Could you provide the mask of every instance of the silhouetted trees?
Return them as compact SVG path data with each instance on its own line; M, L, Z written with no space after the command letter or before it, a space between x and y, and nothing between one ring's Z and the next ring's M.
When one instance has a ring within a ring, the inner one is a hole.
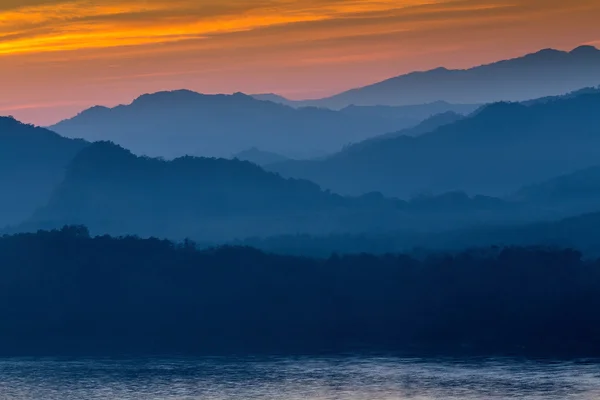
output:
M469 351L483 353L519 353L599 355L600 324L600 261L584 261L576 251L542 248L495 248L467 251L455 255L435 254L419 258L402 255L375 255L334 256L323 260L267 254L251 248L226 247L200 251L189 241L181 244L155 239L90 237L86 228L74 226L59 230L0 237L0 352L18 354L170 352L194 353L261 352L305 352L370 350L393 351Z

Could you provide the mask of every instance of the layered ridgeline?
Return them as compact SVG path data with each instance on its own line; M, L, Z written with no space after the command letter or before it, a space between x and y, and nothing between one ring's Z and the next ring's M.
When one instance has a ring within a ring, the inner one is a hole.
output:
M535 248L512 248L462 252L457 255L432 255L423 259L400 255L377 257L370 255L334 257L324 260L269 255L249 248L224 248L198 252L189 241L181 245L153 239L90 237L83 227L69 227L60 231L0 237L0 321L0 355L84 355L157 354L307 353L365 351L408 352L421 355L434 353L495 355L600 356L600 313L600 261L583 261L576 251Z
M264 151L256 148L257 147L253 147L249 149L238 153L233 156L233 158L243 161L248 161L257 165L262 166L279 162L287 161L289 159L277 153Z
M292 234L274 236L262 238L256 237L237 240L231 244L253 247L279 254L320 257L328 257L332 254L357 254L368 253L380 255L408 251L419 257L432 251L459 252L466 248L498 246L528 246L569 247L579 249L587 257L600 257L600 238L597 233L600 229L600 212L591 212L566 218L553 219L547 211L542 222L518 223L514 221L490 222L466 229L451 229L446 231L430 232L406 231L399 230L380 233L367 232L359 233L338 233L326 235ZM534 214L540 211L534 208L524 208Z
M324 187L343 194L358 194L378 190L389 196L405 197L421 193L439 193L456 190L464 190L470 193L505 196L523 186L533 184L597 164L600 156L600 92L533 102L529 105L514 103L496 103L482 108L468 117L416 137L403 136L380 140L371 140L364 144L353 146L324 160L312 161L291 161L270 165L270 169L285 176L308 179Z
M447 112L445 113L437 114L426 119L420 123L413 127L408 128L395 132L386 133L364 141L346 146L343 150L342 154L361 152L373 145L374 143L388 139L403 137L415 137L432 132L440 127L454 123L466 118L465 116L452 112ZM278 162L289 161L287 160L283 160Z
M522 188L513 195L512 200L531 202L548 207L552 207L558 210L567 207L571 207L583 210L590 208L600 209L600 164L551 179L543 182L527 186Z
M352 113L313 108L296 109L266 101L261 101L240 93L232 95L206 95L184 90L143 95L130 104L113 108L95 107L82 112L73 118L54 125L51 129L65 136L83 138L91 141L110 140L129 149L138 154L171 158L185 155L229 157L253 147L295 158L309 158L337 151L347 144L365 139L372 136L404 128L419 123L418 119L395 118L378 113Z
M327 234L337 232L381 232L400 229L436 229L449 226L466 226L484 218L488 220L504 220L512 206L500 200L481 196L471 197L458 193L429 198L420 198L410 202L385 198L381 194L373 193L357 197L344 197L321 190L316 184L303 180L285 179L252 163L234 160L185 157L170 161L136 156L127 150L108 142L97 142L83 149L70 163L64 180L57 188L48 204L40 209L18 229L25 230L60 227L66 224L85 224L95 233L132 234L180 239L187 237L199 240L216 242L246 237L296 233Z
M400 231L375 234L367 232L360 234L338 233L330 235L282 235L266 238L250 238L234 242L239 245L250 246L277 253L326 257L333 253L372 253L381 254L399 252L408 249L422 249L452 251L460 251L467 247L477 246L512 245L525 246L534 245L557 246L568 246L582 250L587 256L600 257L600 236L596 235L600 228L600 166L594 166L532 185L520 189L506 198L505 208L507 219L494 222L488 215L481 218L480 225L465 229L454 229L450 226L438 232L406 232ZM447 194L429 198L439 204L444 197L450 202L452 197ZM454 194L454 202L460 201L460 194ZM418 199L421 204L426 204L427 197ZM499 207L492 211L498 213Z
M294 106L314 106L341 109L350 105L370 106L377 105L403 105L446 101L452 103L480 104L501 101L520 101L547 96L557 95L581 88L600 84L600 50L590 46L581 46L569 52L548 49L521 57L463 70L451 70L442 68L421 72L416 72L396 77L368 86L351 90L328 98L296 102L274 95L261 96L270 100Z
M0 117L0 228L10 224L16 224L21 222L32 214L34 210L47 202L53 190L63 179L66 167L76 154L88 144L84 141L67 139L45 129L23 124L10 117Z
M406 121L415 124L436 114L453 113L464 115L469 114L481 106L481 104L454 104L443 101L433 101L435 102L420 104L413 104L401 106L378 105L368 106L359 106L352 104L340 109L342 113L351 115L362 116L381 117ZM304 102L287 100L281 96L270 94L264 94L262 95L251 95L256 99L273 102L299 108L304 107L315 107L310 105L310 101Z

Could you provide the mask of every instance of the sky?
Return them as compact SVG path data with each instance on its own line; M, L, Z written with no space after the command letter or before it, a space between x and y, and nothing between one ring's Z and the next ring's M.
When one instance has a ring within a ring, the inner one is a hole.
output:
M127 103L144 93L185 88L205 93L277 93L293 99L319 98L409 72L440 67L463 68L519 56L545 48L568 50L583 44L600 45L600 1L596 0L0 0L0 115L12 115L23 121L43 125L55 123L93 105L111 106Z

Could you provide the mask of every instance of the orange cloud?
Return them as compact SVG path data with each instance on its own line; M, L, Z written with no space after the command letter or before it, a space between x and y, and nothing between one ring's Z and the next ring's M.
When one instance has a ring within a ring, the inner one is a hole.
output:
M90 1L74 0L57 0L51 3L13 8L0 12L0 38L4 38L0 44L0 55L9 54L117 47L158 43L167 43L219 34L252 30L267 27L342 18L350 18L357 14L394 10L403 7L433 3L436 1L416 0L401 2L395 0L367 1L348 0L308 1L273 0L269 1L231 1L229 6L219 6L223 0L211 0L201 3L190 0L151 0L143 2L128 0L123 1L107 0Z

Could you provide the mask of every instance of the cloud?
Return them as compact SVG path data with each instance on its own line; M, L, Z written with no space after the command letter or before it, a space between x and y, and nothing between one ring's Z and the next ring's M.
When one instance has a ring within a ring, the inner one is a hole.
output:
M600 11L597 0L580 0L576 3L556 0L203 0L3 0L0 5L0 55L26 54L167 44L174 44L241 33L240 42L247 38L262 38L260 45L268 46L285 41L305 41L376 35L411 30L425 31L464 22L479 23L482 19L501 22L503 18L544 18L553 13L569 13L575 10Z
M117 47L155 43L166 43L227 33L253 30L261 28L327 20L350 19L358 15L380 12L390 12L398 9L432 3L436 1L418 0L403 1L391 0L368 1L348 0L305 0L301 1L279 0L210 0L202 2L187 0L148 0L143 2L128 0L87 0L57 0L52 1L27 1L20 6L4 7L0 9L0 54L9 54Z

